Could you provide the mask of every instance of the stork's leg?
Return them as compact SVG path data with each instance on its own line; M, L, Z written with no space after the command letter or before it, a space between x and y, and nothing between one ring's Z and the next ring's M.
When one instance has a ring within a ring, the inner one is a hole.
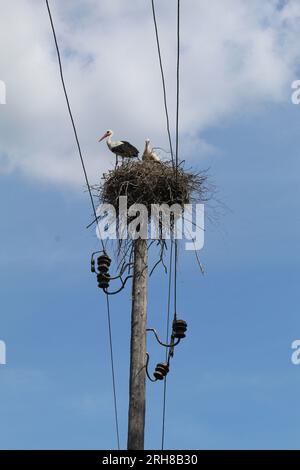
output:
M116 169L118 165L118 156L116 153L116 157L115 168Z

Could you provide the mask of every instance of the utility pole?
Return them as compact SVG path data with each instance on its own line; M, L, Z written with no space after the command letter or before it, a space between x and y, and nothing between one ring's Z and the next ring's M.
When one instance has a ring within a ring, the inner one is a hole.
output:
M146 369L145 371L146 353L146 337L147 315L147 297L148 269L147 265L148 259L148 253L147 240L139 238L134 241L134 261L133 276L132 299L131 332L130 363L129 407L128 424L128 450L144 450L145 409Z

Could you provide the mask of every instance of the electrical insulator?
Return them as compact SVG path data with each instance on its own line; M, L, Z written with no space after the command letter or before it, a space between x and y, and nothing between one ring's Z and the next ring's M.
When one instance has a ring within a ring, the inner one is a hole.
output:
M95 262L93 258L91 261L91 272L93 273L97 272L95 270Z
M185 337L186 336L185 333L187 329L187 323L183 320L174 320L173 323L173 334L174 338L179 339L181 339Z
M106 273L101 272L97 274L97 280L99 289L100 288L105 289L109 287L110 275L107 273Z
M111 259L105 254L100 256L97 259L98 270L102 273L106 273L110 270L109 269L111 263Z
M154 376L157 380L163 380L165 376L166 376L169 371L169 367L167 363L158 363L155 369Z
M131 267L132 263L123 263L120 271L119 275L112 277L110 276L109 271L111 263L111 259L104 251L98 252L100 251L92 253L91 259L91 272L97 274L98 287L104 289L106 294L111 295L117 294L119 292L125 287L126 281L134 276L130 272L124 280L122 276L127 268L127 267ZM107 292L106 290L109 286L110 281L114 280L119 279L121 283L121 287L113 292ZM103 253L97 257L97 265L96 267L95 255L98 253Z

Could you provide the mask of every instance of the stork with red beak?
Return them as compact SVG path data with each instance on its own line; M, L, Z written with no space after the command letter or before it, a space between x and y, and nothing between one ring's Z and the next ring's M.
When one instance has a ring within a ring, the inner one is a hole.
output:
M99 142L106 138L106 142L108 147L116 156L116 166L117 168L118 161L118 157L121 157L122 159L127 158L138 158L139 151L131 144L129 142L125 141L112 141L111 138L113 134L113 130L109 130L105 132L105 133L99 140Z

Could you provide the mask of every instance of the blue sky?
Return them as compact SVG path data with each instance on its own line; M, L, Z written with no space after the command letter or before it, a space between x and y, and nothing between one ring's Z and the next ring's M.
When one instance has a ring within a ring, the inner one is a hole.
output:
M197 168L207 168L219 191L218 196L226 207L215 224L207 222L205 244L200 256L206 268L206 276L201 276L192 253L181 252L179 271L179 313L188 323L188 334L172 362L168 384L166 448L223 449L299 448L299 408L300 366L293 366L290 361L292 341L300 338L299 293L299 251L300 220L298 213L300 190L299 140L300 107L290 104L290 79L297 79L297 57L292 57L288 75L279 83L270 82L271 95L251 90L235 102L228 101L225 108L213 104L214 112L199 115L199 127L192 130L194 142L186 159ZM58 92L54 107L46 101L39 105L36 96L28 113L35 125L26 124L26 111L15 103L0 107L0 121L5 134L0 154L4 168L1 173L0 202L2 215L0 257L1 306L0 337L7 345L7 366L0 366L0 445L2 449L72 449L115 448L115 440L105 302L89 269L89 256L98 246L94 231L84 229L92 216L71 134L62 96ZM129 350L130 286L111 301L122 448L126 446ZM147 383L146 448L160 448L162 384ZM149 324L164 332L167 295L167 277L158 271L150 281ZM88 147L91 182L97 183L105 165L111 164L105 147ZM97 138L96 125L92 122L93 138L88 131L89 102L74 96L75 108L79 102L82 110L78 120L84 140ZM148 342L152 366L164 356L150 336ZM69 11L56 11L58 24L77 24ZM5 67L0 69L0 78L6 79L9 97L11 84L6 78L15 68L6 58ZM62 163L58 157L46 176L48 159L62 146ZM50 56L49 65L54 85L59 89L55 59ZM42 162L28 156L21 145L27 142ZM35 87L47 87L48 80L37 76ZM189 130L183 127L181 143L184 152ZM91 111L104 121L100 105ZM151 130L157 140L161 136L155 125ZM49 26L42 15L41 29ZM197 117L198 101L191 111ZM36 129L39 118L42 135ZM21 79L14 77L12 88ZM143 135L144 129L139 128L137 136ZM22 129L17 128L23 114ZM51 137L57 136L56 144L52 144ZM74 87L80 83L74 75ZM39 65L38 53L33 63ZM119 128L123 121L117 116ZM29 90L31 83L22 85ZM199 148L199 162L195 155Z

